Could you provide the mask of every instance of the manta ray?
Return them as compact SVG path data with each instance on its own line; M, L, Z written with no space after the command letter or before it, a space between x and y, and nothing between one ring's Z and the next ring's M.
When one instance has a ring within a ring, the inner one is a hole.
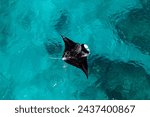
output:
M66 37L61 35L61 36L63 40L65 45L65 49L62 57L62 60L69 64L74 66L82 70L85 74L88 79L88 68L87 57L90 53L90 51L87 45L85 44L81 44L77 43Z

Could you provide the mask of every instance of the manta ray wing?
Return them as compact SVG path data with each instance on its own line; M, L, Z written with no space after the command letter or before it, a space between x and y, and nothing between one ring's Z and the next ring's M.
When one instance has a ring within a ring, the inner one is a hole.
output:
M76 67L80 69L86 74L86 75L88 79L88 70L87 57L84 57L76 59L71 59L65 60L65 62Z
M74 42L68 38L61 35L61 37L62 37L65 44L65 51L69 51L76 46L77 43Z
M82 59L81 62L82 60L81 68L84 73L85 73L87 78L88 78L88 70L87 57L80 58Z

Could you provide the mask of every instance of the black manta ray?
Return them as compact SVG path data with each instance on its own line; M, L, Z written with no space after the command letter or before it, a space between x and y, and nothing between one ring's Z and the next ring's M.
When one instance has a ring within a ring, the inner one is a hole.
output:
M88 70L87 57L90 53L90 52L87 45L85 44L81 44L74 42L68 38L63 36L62 37L65 44L65 48L64 53L62 57L62 60L69 64L70 64L78 68L80 68L86 75L88 79Z

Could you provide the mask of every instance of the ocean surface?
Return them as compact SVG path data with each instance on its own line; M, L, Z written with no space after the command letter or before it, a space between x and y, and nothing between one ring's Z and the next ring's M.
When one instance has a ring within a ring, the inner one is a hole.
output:
M128 100L135 99L146 100L150 99L150 0L0 0L0 100L25 100L29 99L34 100L83 100L114 100L112 99L121 100ZM79 69L68 64L61 60L64 49L64 44L60 34L65 36L79 43L84 43L88 45L91 53L88 58L89 72L89 78L87 79L84 73Z

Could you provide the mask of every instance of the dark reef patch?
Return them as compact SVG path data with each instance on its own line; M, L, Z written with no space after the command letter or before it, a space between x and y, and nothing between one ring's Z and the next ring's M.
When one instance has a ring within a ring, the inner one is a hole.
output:
M69 16L67 11L63 10L59 12L61 12L61 15L60 16L57 20L55 26L55 30L59 33L61 34L63 32L67 29L68 29L69 20Z
M130 11L126 14L125 15L124 13L125 17L121 15L118 20L119 21L114 24L115 26L115 30L116 28L119 37L125 42L134 44L134 45L140 49L145 53L146 52L150 53L150 17L149 10L144 8L140 8L142 9L134 9ZM123 17L125 18L122 18Z
M18 22L17 22L20 26L21 24L21 27L25 30L29 30L31 28L32 22L35 16L35 13L31 10L27 10L29 11L24 11L24 13L19 14L17 17Z
M148 9L146 10L150 10L150 0L140 0L141 5L142 3L143 8Z
M7 38L4 37L6 36L0 35L0 51L5 51L5 47L7 46Z
M48 41L44 43L46 49L48 53L48 54L58 56L60 53L61 55L62 49L63 47L61 43L59 42L48 40Z
M9 25L1 25L0 32L0 51L2 51L2 52L6 51L7 46L8 44L8 39L11 35L10 29Z
M6 0L0 0L0 51L5 52L6 52L8 43L10 41L12 41L8 39L11 38L13 35L11 28L13 27L11 27L12 23L11 25L12 21L12 10L15 5L16 1L15 3L15 0L14 1Z
M150 93L149 95L150 89L150 77L145 71L142 67L137 64L133 62L126 63L122 62L112 61L108 59L101 57L99 58L94 59L96 60L91 61L90 69L91 73L90 74L96 75L97 79L97 80L95 83L95 87L100 88L98 89L103 89L106 94L108 97L108 99L117 99L121 100L128 99L150 99Z

